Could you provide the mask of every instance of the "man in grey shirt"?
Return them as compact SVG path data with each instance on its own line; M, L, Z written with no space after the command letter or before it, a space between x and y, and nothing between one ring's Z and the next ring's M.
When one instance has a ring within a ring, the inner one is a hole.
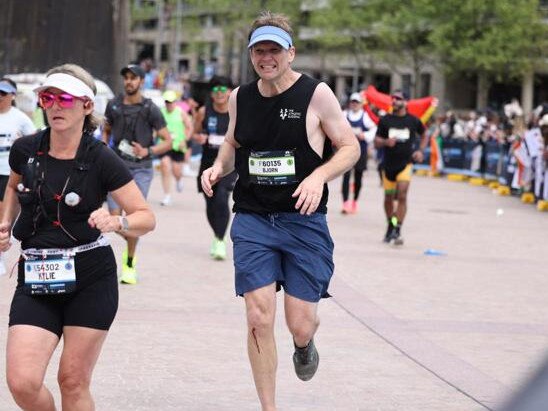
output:
M171 148L172 140L167 128L166 123L159 108L149 99L143 97L140 90L144 82L145 72L139 65L131 64L122 69L120 73L124 79L124 94L109 101L105 113L105 123L102 134L102 138L104 142L111 145L116 153L124 160L140 190L146 199L153 176L152 157L166 152ZM135 255L138 239L125 237L128 246L122 257L122 271L121 282L127 284L137 284L136 260ZM121 215L122 211L117 203L109 196L107 200L110 212L114 215ZM161 139L160 144L154 145L154 130Z

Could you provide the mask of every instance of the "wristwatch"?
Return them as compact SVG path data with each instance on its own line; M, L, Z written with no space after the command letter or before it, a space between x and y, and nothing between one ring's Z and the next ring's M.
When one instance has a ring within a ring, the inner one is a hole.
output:
M151 147L148 147L147 152L147 156L148 158L152 158L154 154Z
M125 232L129 231L129 224L127 218L124 216L118 216L119 221L120 225L120 229L117 231L121 232Z

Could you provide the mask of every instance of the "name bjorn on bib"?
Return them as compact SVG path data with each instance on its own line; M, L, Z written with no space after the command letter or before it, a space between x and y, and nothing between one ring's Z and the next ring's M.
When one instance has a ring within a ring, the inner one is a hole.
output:
M275 151L251 151L249 158L249 168L250 182L255 184L264 185L279 185L295 183L298 181L296 176L295 167L295 157L294 150L279 150Z

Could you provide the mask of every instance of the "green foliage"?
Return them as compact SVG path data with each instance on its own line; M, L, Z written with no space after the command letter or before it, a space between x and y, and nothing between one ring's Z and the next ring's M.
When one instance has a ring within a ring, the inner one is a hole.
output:
M343 50L350 47L361 49L365 49L372 29L372 25L376 18L375 14L371 7L366 7L360 4L352 6L350 1L346 0L330 0L324 5L310 8L310 16L308 24L311 28L318 28L320 31L314 40L324 48L330 50Z
M449 72L477 71L493 78L518 77L531 70L543 58L547 57L548 43L548 25L542 22L540 13L538 0L444 0L428 10L432 23L432 30L429 37Z
M300 0L274 0L270 1L264 0L248 0L237 2L226 0L189 0L185 2L189 8L193 9L196 15L203 13L215 13L222 19L221 24L223 28L228 35L238 34L246 38L250 27L253 21L259 14L262 10L268 10L274 13L281 13L287 15L294 25L298 22L300 6Z

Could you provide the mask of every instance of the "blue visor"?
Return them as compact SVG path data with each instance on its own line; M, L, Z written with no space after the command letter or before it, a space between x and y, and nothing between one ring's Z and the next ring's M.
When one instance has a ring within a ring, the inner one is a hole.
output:
M284 30L278 27L274 26L262 26L253 31L249 42L248 47L249 48L259 42L270 41L277 43L285 49L289 49L292 45L292 39L290 35Z
M6 93L16 94L16 88L13 87L9 82L5 81L1 81L0 84L0 91L2 91Z

